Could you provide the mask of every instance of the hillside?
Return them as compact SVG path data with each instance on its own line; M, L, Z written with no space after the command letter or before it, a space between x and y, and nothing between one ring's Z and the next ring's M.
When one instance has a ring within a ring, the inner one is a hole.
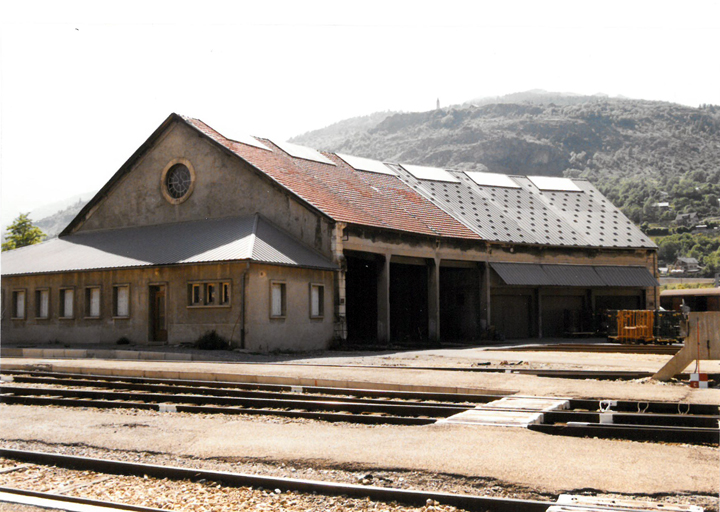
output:
M701 218L720 215L720 106L689 107L668 103L590 96L565 95L532 91L491 101L486 99L428 112L390 114L373 126L352 132L345 130L342 138L335 129L319 130L297 137L292 141L325 150L342 152L389 161L514 174L560 176L587 178L597 186L635 222L671 221L677 213L695 211ZM670 208L660 212L654 204L668 200Z
M75 217L88 201L87 199L79 199L73 204L53 214L43 218L33 223L37 226L46 234L48 239L56 237Z

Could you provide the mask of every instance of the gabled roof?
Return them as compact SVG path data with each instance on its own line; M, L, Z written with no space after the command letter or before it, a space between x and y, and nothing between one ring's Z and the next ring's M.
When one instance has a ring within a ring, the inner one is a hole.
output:
M278 229L259 215L247 217L239 217L80 233L2 253L2 275L29 274L86 270L232 261L249 261L281 265L336 270L337 266Z
M413 172L412 166L376 163L390 172L382 173L354 168L337 154L305 151L310 157L294 151L295 157L268 139L259 139L254 144L229 139L199 120L172 114L67 227L60 236L70 234L103 197L172 122L182 122L198 131L223 150L240 158L261 174L292 194L301 202L332 220L357 225L435 237L545 246L640 248L656 248L655 244L606 199L588 181L557 178L494 175L503 179L491 180L489 174L426 168L424 173Z

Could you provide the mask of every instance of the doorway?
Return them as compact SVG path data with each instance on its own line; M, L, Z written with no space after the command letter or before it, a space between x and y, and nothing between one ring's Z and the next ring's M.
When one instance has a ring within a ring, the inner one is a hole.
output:
M150 324L149 341L155 341L166 342L168 338L166 315L166 285L151 285L149 288L149 303L150 309L149 313L150 319Z

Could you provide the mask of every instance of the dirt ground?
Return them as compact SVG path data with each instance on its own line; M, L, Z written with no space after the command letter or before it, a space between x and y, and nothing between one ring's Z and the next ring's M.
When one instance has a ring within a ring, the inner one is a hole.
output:
M127 452L164 454L171 457L210 460L228 458L329 468L360 468L364 471L412 471L467 478L479 478L549 494L586 492L611 493L634 497L697 496L714 503L720 490L720 451L717 447L558 437L516 428L457 425L405 426L366 426L258 417L172 414L143 411L99 411L53 407L42 408L0 405L0 443L7 448L18 443L43 443L50 452L73 446ZM672 401L720 404L720 389L695 390L680 382L658 383L645 379L622 381L559 379L509 373L477 373L469 371L440 371L431 367L474 368L547 368L657 371L670 356L602 353L490 351L474 348L406 352L261 355L235 354L236 362L199 362L33 359L2 358L3 368L31 367L153 376L224 379L238 376L308 380L334 380L352 386L363 384L438 386L529 395ZM706 372L720 372L718 362L704 363Z

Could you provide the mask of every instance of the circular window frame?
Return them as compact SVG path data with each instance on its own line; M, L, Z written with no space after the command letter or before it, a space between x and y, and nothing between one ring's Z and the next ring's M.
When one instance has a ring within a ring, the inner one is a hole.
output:
M163 196L171 205L177 205L186 201L192 194L194 190L196 181L196 174L194 168L190 162L190 161L184 158L177 158L172 160L166 165L161 174L160 181L160 188ZM182 197L175 198L168 192L166 180L168 172L178 164L182 164L189 170L191 181L187 191Z

